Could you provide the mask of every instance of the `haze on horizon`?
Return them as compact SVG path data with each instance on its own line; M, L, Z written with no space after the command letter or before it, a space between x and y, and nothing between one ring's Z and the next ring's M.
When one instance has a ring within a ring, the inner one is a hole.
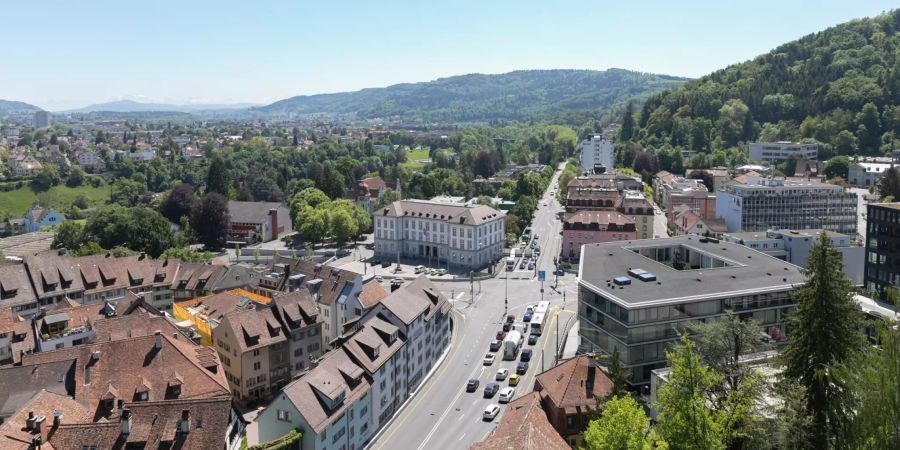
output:
M471 0L422 2L360 3L344 1L318 2L157 1L126 8L119 2L106 0L90 2L14 2L5 5L5 61L13 66L0 72L0 99L23 101L51 110L75 109L90 104L125 99L156 103L187 104L267 103L296 95L348 91L471 73L500 73L524 69L606 69L612 67L695 78L768 51L780 44L855 18L876 15L897 6L882 0L824 0L812 7L805 2L764 0L739 6L713 0L701 0L684 4L659 0L602 5L583 0L486 2Z

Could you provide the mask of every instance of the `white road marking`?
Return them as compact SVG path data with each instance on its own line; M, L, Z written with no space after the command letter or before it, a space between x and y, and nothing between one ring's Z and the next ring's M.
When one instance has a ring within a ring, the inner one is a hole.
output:
M458 440L462 440L465 436L466 433L463 433Z

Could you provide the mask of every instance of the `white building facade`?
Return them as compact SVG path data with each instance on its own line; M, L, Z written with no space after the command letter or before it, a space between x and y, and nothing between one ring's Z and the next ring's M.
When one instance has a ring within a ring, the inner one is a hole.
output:
M395 202L374 212L375 256L382 259L413 258L428 262L430 266L446 267L449 271L455 268L476 269L483 267L502 257L505 233L505 213L486 206L469 207L464 205L415 200L404 200Z
M782 163L790 157L794 156L800 159L818 160L818 145L787 142L775 142L773 143L749 143L749 159L760 162L765 161L775 164Z
M888 163L880 163L858 162L850 165L848 169L848 177L847 181L851 184L858 186L872 186L877 184L881 177L892 165Z
M599 135L595 135L589 139L586 139L581 142L581 166L583 170L593 171L596 166L603 166L608 173L614 169L614 150L613 141L604 137Z

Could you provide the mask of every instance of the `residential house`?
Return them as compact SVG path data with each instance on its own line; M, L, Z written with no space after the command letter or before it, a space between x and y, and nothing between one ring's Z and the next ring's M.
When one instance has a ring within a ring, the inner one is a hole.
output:
M172 308L172 314L179 323L179 327L189 327L200 336L201 345L212 347L214 342L213 331L222 321L228 313L239 310L254 309L269 303L271 299L257 295L247 291L238 289L224 292L187 301L175 303Z
M87 171L91 172L104 170L106 166L104 159L96 152L92 150L84 150L76 153L76 164L82 167Z
M723 168L717 168L713 169L687 169L684 176L689 179L696 174L700 172L705 172L709 174L713 181L713 187L712 191L715 192L721 189L727 181L731 179L730 175L727 169Z
M539 395L548 420L553 427L572 447L577 448L583 445L583 433L586 429L592 414L597 408L599 403L609 396L613 387L613 383L609 376L599 368L590 356L577 356L560 363L554 367L535 376L535 390Z
M561 254L567 258L576 258L580 256L582 245L621 240L636 240L636 230L634 220L625 215L613 210L602 210L596 211L582 210L567 217L564 222L562 232L563 236Z
M34 204L26 213L24 219L24 230L26 233L39 231L44 227L54 228L65 220L66 218L51 208L44 208Z
M356 204L361 205L367 212L371 213L373 207L380 199L386 188L386 183L380 176L376 176L360 180L354 193L353 198Z
M552 426L541 404L541 394L537 392L531 392L520 397L507 404L497 426L487 438L471 446L469 450L571 450L570 446Z
M699 214L695 210L681 204L677 209L675 219L672 224L672 228L674 235L686 235L690 234L695 235L719 237L723 235L728 230L724 220L720 219L706 219Z
M73 259L69 257L64 249L43 252L25 257L24 262L31 280L37 302L32 309L25 311L19 311L20 315L27 317L36 313L39 306L48 306L56 304L65 299L80 301L85 288L80 272Z
M11 263L7 264L0 264L0 315L6 315L5 310L16 316L29 316L38 312L39 306L26 266L20 263ZM0 360L6 359L3 357L2 342L0 342Z
M12 172L13 173L19 176L30 177L35 175L42 170L43 166L40 162L31 155L27 153L18 153L10 156L8 162L9 167Z
M247 243L268 242L278 238L283 234L292 231L292 226L289 208L285 204L278 202L254 202L228 201L230 220L228 235L229 240Z
M616 211L627 216L633 220L635 224L635 229L636 239L650 239L654 238L655 209L653 204L646 197L643 192L632 190L624 190L616 206Z
M881 178L887 170L893 167L893 163L861 162L855 162L850 165L848 169L848 175L847 182L854 185L862 187L876 186Z

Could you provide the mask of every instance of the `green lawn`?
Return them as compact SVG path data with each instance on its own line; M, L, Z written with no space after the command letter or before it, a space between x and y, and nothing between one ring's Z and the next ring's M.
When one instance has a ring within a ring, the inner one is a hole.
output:
M429 159L429 152L428 148L422 148L418 150L412 150L407 153L407 158L409 161L418 160Z
M0 211L7 211L14 217L23 217L26 211L35 203L39 203L43 206L53 208L60 212L69 207L78 195L84 195L88 200L91 207L100 206L108 200L110 194L109 187L104 184L97 188L87 185L71 188L61 184L56 186L45 192L34 192L27 184L21 188L6 192L0 192Z

